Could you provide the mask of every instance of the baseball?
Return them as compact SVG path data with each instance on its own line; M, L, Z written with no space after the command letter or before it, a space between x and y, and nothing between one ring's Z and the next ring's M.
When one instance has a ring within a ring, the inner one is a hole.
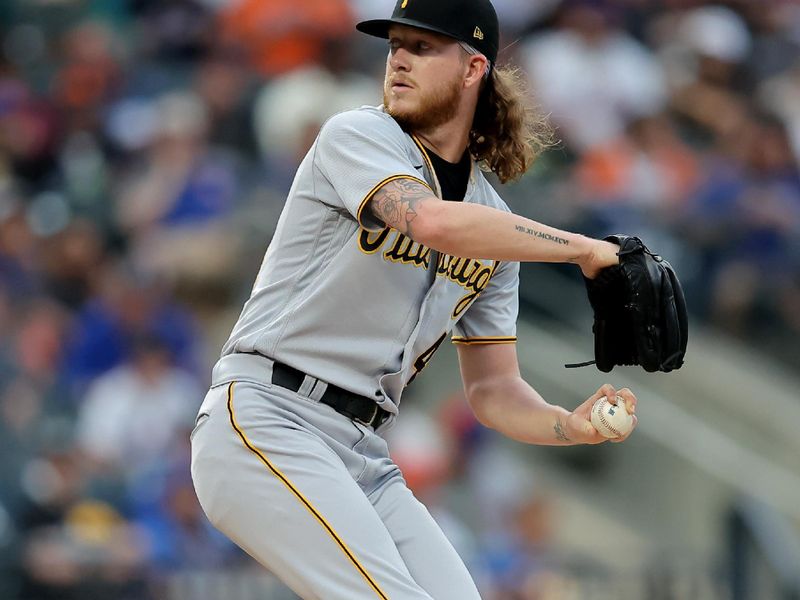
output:
M612 438L621 437L630 432L633 426L633 419L632 415L628 413L624 399L619 396L616 397L618 403L617 406L610 403L607 397L603 396L594 403L591 412L591 423L600 434L607 438Z

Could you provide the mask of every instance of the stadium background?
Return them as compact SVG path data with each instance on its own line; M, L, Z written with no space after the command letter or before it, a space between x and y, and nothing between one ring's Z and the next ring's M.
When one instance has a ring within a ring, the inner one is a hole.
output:
M355 105L379 103L384 54L382 43L353 33L356 20L387 15L393 3L387 0L4 0L0 5L0 597L9 600L82 599L284 599L292 596L206 524L188 477L188 435L213 363L255 275L298 163L327 115ZM635 388L641 400L641 431L622 447L531 449L507 444L471 420L459 392L452 350L444 349L409 393L391 445L412 486L434 512L467 560L488 600L798 598L800 499L797 423L800 313L800 5L788 1L495 0L503 28L502 60L519 64L562 141L521 181L503 192L516 212L591 235L634 231L673 261L686 286L693 322L687 369L664 377L617 369L609 380ZM568 372L558 365L590 354L589 311L576 271L537 265L523 271L520 353L530 381L553 401L573 407L602 378L592 371Z

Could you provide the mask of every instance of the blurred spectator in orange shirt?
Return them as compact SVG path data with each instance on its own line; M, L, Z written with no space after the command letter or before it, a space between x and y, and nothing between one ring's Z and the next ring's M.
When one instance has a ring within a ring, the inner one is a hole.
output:
M635 120L628 128L627 135L600 145L588 151L580 158L577 168L578 181L582 189L582 196L593 202L619 202L669 213L686 200L695 190L699 177L698 159L691 148L681 141L671 123L662 115Z
M63 63L53 81L53 96L56 104L63 113L67 130L94 129L98 127L104 104L112 97L121 83L121 68L116 56L120 51L115 40L115 33L106 23L87 21L69 30L64 36L62 41Z
M354 27L354 18L349 3L345 0L240 0L220 13L224 43L242 46L247 52L251 62L264 77L272 77L321 60L327 44L350 37Z

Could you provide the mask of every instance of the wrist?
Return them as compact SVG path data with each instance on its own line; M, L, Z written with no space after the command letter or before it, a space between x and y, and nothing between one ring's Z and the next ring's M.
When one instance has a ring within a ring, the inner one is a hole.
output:
M619 264L619 245L603 240L592 240L588 250L584 258L579 265L584 276L589 279L594 279L602 269Z
M576 434L570 411L559 406L551 405L552 413L550 435L552 438L551 444L560 445L575 445L580 443L580 436Z

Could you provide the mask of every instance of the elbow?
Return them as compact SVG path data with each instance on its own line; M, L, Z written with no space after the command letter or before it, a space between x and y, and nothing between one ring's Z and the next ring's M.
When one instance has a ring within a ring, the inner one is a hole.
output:
M450 248L448 237L448 219L446 202L439 200L421 203L416 210L417 214L409 226L408 235L415 241L433 250L446 253Z
M492 397L487 386L480 385L476 385L467 391L467 400L473 414L478 422L483 426L491 429L495 429L494 422L492 418L493 410L493 404Z
M493 377L487 377L470 383L465 389L467 401L475 417L481 425L491 429L501 431L507 428L510 414L519 411L520 399L525 397L528 386L519 376L506 374Z

